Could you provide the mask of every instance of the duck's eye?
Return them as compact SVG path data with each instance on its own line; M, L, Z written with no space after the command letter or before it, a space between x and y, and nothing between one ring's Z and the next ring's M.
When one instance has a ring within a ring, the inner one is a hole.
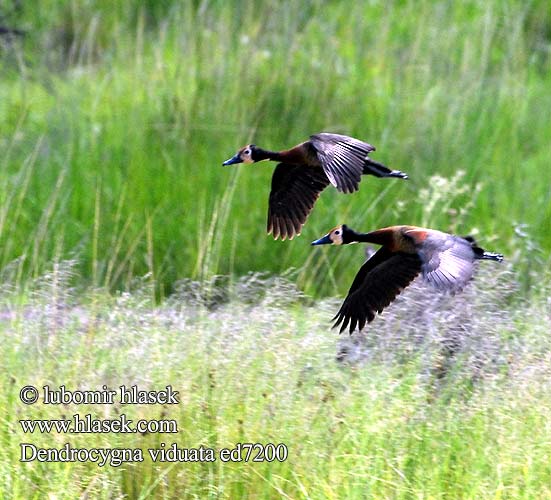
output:
M336 234L337 236L341 234L341 230L336 230L335 232L335 236Z
M249 155L251 154L251 151L248 149L244 151L244 154L248 156Z

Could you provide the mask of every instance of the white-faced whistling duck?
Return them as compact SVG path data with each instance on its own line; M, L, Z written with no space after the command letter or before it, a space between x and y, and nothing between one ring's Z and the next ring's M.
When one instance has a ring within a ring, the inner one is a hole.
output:
M241 148L234 156L223 163L224 166L240 163L255 163L263 160L280 161L273 172L268 212L267 229L268 234L272 233L276 240L280 236L282 240L291 239L299 233L320 194L330 183L343 193L351 193L358 190L362 174L369 174L379 177L393 177L408 179L407 175L401 171L391 170L382 164L372 160L367 155L376 149L372 145L347 136L328 133L320 133L311 136L309 140L287 150L276 152L262 149L253 144Z
M339 225L321 238L313 242L312 245L334 244L339 245L360 242L374 243L383 246L363 264L356 276L345 300L335 317L334 328L341 324L340 334L348 327L351 335L356 327L360 330L395 299L397 295L421 273L424 279L439 290L455 292L461 290L472 277L474 270L474 260L485 259L501 262L504 255L487 252L478 246L472 237L463 238L435 230L411 226L393 226L367 233L358 233L344 225Z

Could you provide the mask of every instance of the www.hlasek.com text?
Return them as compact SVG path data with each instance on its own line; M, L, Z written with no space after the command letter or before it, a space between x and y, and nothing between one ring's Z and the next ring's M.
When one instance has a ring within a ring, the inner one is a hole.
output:
M81 416L78 414L74 414L71 419L23 419L19 420L20 425L24 433L31 434L35 432L67 434L110 433L122 434L129 433L139 433L143 434L154 433L178 433L178 424L176 420L170 419L142 419L135 421L127 418L125 414L121 414L117 418L111 419L106 419L94 418L91 413Z

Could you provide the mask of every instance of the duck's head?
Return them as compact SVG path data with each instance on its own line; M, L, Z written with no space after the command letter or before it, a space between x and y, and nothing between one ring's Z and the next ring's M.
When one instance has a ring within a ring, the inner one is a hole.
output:
M223 166L241 163L253 163L260 160L259 159L256 154L259 149L253 144L249 144L240 149L234 156L224 162L223 161Z
M334 228L324 236L321 238L312 242L311 245L321 245L325 244L340 245L347 244L355 242L353 237L355 233L354 231L344 224L342 224Z

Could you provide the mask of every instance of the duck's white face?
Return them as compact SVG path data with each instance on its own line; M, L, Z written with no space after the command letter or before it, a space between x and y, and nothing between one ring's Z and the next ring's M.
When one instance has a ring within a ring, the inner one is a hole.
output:
M328 233L329 238L334 245L342 245L343 243L343 229L341 224L333 229Z
M333 245L340 245L344 244L344 229L343 225L339 225L331 230L331 231L321 238L310 243L315 246L318 245L332 244Z
M254 145L250 144L242 148L231 158L225 161L222 165L226 166L235 164L244 163L254 163L255 161L253 158L253 153L255 149Z
M253 146L251 145L247 145L240 150L238 154L241 159L243 163L254 163L254 161L252 158L252 154Z

